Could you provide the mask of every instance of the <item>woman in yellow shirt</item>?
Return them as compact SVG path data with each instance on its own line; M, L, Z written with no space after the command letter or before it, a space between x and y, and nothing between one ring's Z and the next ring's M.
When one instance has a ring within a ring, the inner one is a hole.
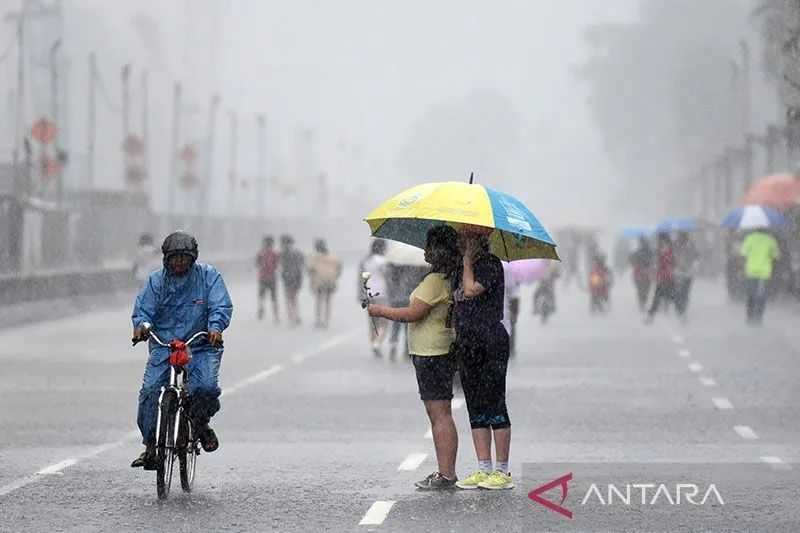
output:
M458 437L451 410L451 401L453 397L453 378L456 368L454 357L450 353L450 347L455 337L449 318L453 301L451 283L457 279L461 256L457 242L458 236L454 229L448 226L436 226L428 231L425 252L425 261L431 265L431 270L411 294L409 307L396 308L375 304L367 306L370 316L408 323L408 350L415 367L420 395L430 420L439 469L415 484L421 490L442 490L455 488L456 477L455 466L458 443Z

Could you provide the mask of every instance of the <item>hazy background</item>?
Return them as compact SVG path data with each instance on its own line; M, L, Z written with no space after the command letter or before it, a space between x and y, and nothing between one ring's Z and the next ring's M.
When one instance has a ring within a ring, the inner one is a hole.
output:
M85 177L88 53L96 51L102 88L98 97L96 187L124 188L120 149L120 68L130 62L132 69L132 129L140 128L139 74L149 71L151 200L156 211L166 207L173 82L183 82L182 139L201 143L207 134L208 108L212 93L222 96L216 127L210 210L224 213L230 168L228 110L239 112L238 184L234 199L239 212L254 212L253 182L257 169L255 114L264 113L268 119L268 211L275 216L309 211L323 183L329 191L325 210L363 216L377 201L410 184L429 180L464 179L474 170L480 182L520 195L549 227L569 223L651 223L675 205L667 205L669 187L737 131L731 77L741 38L751 45L751 127L776 119L777 100L761 74L754 2L743 0L628 0L446 1L428 2L208 0L63 0L63 29L36 23L40 38L29 42L32 62L41 66L30 70L24 112L28 124L48 108L47 54L54 36L62 30L63 141L71 156L65 175L69 186L80 187ZM15 52L0 62L0 87L7 103L0 135L3 154L13 147ZM15 39L15 25L7 21L0 25L0 52ZM18 11L21 1L1 0L0 12Z

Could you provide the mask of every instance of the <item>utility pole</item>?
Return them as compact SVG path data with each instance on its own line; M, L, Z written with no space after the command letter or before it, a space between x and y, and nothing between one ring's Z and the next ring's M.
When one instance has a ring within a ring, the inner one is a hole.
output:
M180 82L175 82L173 90L173 113L172 136L170 156L170 169L168 193L168 219L170 223L169 231L174 230L175 218L175 209L176 183L178 172L178 154L180 139L181 98L182 88Z
M57 196L57 202L59 207L63 207L63 174L59 139L63 126L59 118L59 101L58 78L58 66L56 58L59 49L61 45L61 39L57 39L51 47L50 52L51 95L51 110L52 120L58 129L58 133L54 141L55 154L57 161L57 172L56 176Z
M211 97L209 106L208 125L205 154L205 169L200 197L200 214L204 217L209 211L208 199L213 181L213 159L215 143L216 117L220 101L220 97L218 93L214 93Z
M23 191L27 189L26 179L20 169L20 144L24 136L23 129L24 113L23 115L25 89L24 84L25 79L24 75L25 39L25 22L28 6L27 2L23 1L21 10L17 16L17 77L16 100L15 131L13 158L13 164L15 176L15 192L18 198L23 195Z
M142 169L144 173L144 181L146 182L149 176L148 146L149 138L149 106L148 83L148 74L146 70L144 70L141 75L142 107L141 127L142 129Z
M123 178L127 183L131 165L131 157L125 147L130 135L130 87L129 82L131 69L130 64L125 64L121 70L122 104L122 119L123 173Z
M94 183L95 159L96 123L96 94L97 72L96 54L92 51L89 56L89 79L88 102L87 141L87 187L92 190Z
M743 190L747 191L755 177L754 161L755 153L754 146L756 142L756 137L753 135L748 133L745 137L745 144L742 151L744 179L743 182Z
M235 205L235 195L238 177L237 174L238 128L238 117L236 111L230 110L229 113L230 135L229 142L229 177L228 200L227 211L226 216L232 217Z
M257 116L258 140L258 174L256 190L257 198L257 215L259 219L263 220L265 216L265 193L267 177L266 164L267 141L266 140L266 118L262 113Z
M751 66L750 49L746 40L742 39L739 43L740 47L742 64L741 69L741 121L742 135L746 136L750 133L751 113L751 100L750 76Z

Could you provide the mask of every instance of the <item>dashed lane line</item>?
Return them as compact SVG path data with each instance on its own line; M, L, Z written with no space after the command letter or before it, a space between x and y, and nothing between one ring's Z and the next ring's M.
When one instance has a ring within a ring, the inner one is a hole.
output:
M140 437L138 431L129 431L121 439L95 447L83 454L63 460L43 468L31 475L14 480L0 487L0 496L4 496L19 489L36 482L46 476L60 474L67 468L83 461L91 459L109 450L120 447ZM352 331L333 337L312 350L297 354L290 359L296 364L346 342L356 334L357 330ZM285 368L279 364L270 367L226 388L222 395L229 396L246 387L264 380L280 372Z
M373 503L359 523L359 525L381 525L384 521L392 508L396 502L390 500L388 501L377 501Z
M724 410L731 410L734 408L731 402L727 398L723 397L713 397L712 401L717 409Z
M744 425L738 425L734 426L734 430L738 435L744 439L749 440L755 440L759 438L754 430L748 426Z
M686 349L682 349L678 351L678 356L684 358L688 358L692 355L691 354L690 350Z
M718 384L716 382L713 378L705 377L699 377L699 380L702 385L708 387L714 387Z
M702 372L703 368L702 364L696 363L689 363L688 368L691 372L696 373Z
M413 471L417 469L425 460L427 458L427 454L423 453L411 453L398 467L397 471Z
M785 463L780 457L774 456L761 456L760 460L778 470L791 470L792 468L789 464Z

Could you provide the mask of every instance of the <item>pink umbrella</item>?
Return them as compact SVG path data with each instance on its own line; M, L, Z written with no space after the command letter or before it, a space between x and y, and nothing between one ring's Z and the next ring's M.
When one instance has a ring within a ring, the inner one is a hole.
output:
M504 267L508 269L513 277L514 281L518 284L528 284L543 279L546 275L549 269L550 260L544 259L529 259L525 260L519 260L504 264Z

